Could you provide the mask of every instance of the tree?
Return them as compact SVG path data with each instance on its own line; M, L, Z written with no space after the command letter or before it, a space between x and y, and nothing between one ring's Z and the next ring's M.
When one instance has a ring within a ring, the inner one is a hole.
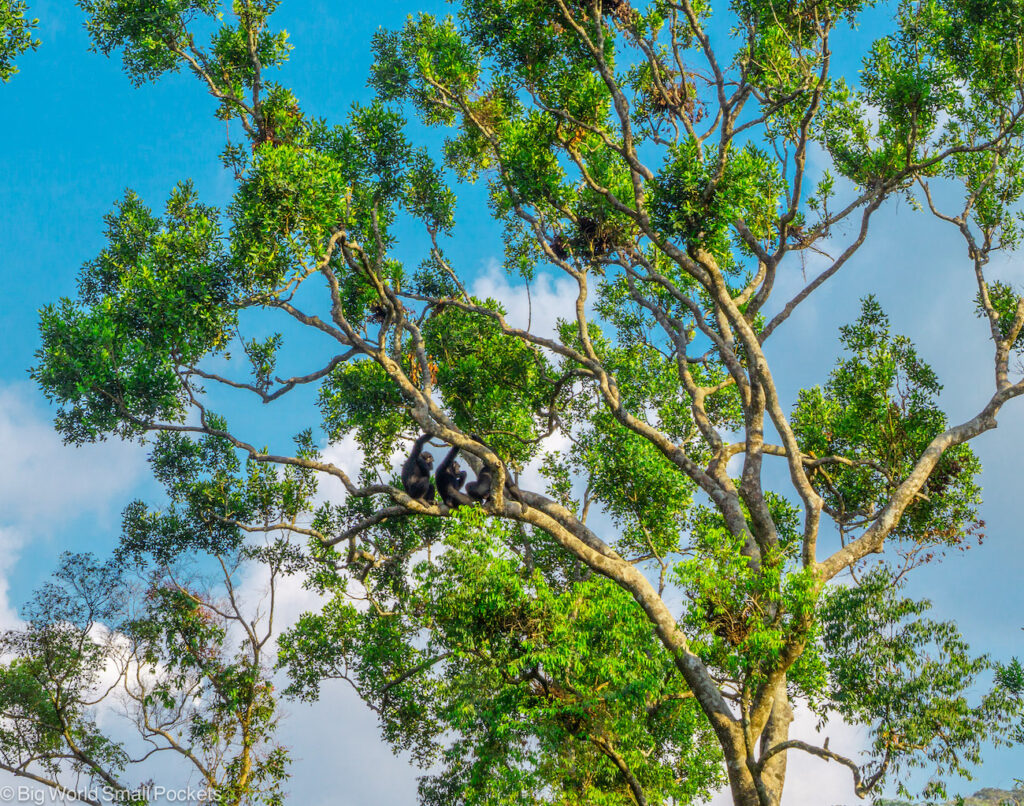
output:
M999 666L997 670L997 680L1008 698L1015 700L1018 706L1024 697L1024 667L1018 658L1013 658L1009 663ZM1024 720L1022 720L1015 729L1014 740L1019 743L1024 741ZM1024 779L1016 779L1015 783L1020 787L1024 785Z
M463 0L452 20L422 15L374 39L376 100L337 125L311 117L270 72L290 55L286 34L271 27L275 0L236 0L225 18L212 0L181 0L143 10L128 0L81 0L97 50L121 53L128 77L140 84L184 68L196 76L236 135L220 156L238 182L231 204L216 211L183 181L159 215L130 192L107 219L108 247L82 269L78 295L44 309L35 378L58 408L57 426L68 441L155 437L154 462L176 505L166 513L136 506L125 519L131 539L185 548L241 545L247 534L286 530L309 538L310 582L328 601L283 637L280 654L296 695L315 698L324 679L346 678L379 713L385 738L435 770L420 784L423 803L656 803L689 801L728 781L736 805L777 805L792 751L831 761L866 796L919 765L954 774L978 759L983 742L1009 738L1019 704L1001 687L972 704L966 694L992 665L971 655L954 626L924 618L927 606L900 593L904 576L949 548L970 544L981 529L972 439L994 427L1002 406L1023 393L1024 297L985 274L992 258L1019 247L1024 85L1021 1L935 0L893 3L891 31L866 48L859 86L836 74L831 49L873 4L856 0L734 0L729 5L682 0L633 7L625 0ZM973 305L993 344L993 388L977 391L977 416L951 424L937 404L940 381L866 290L861 318L840 328L844 352L830 376L787 406L764 350L771 337L865 244L875 214L903 198L960 234L978 289ZM552 334L513 321L499 300L474 297L456 255L456 187L485 181L493 217L503 229L505 268L528 283L542 271L560 272L575 287ZM489 499L460 505L409 497L395 477L394 463L420 431L493 480ZM313 388L320 416L296 424L296 449L273 451L245 429L244 396L268 405ZM869 727L871 740L862 757L789 736L794 702ZM362 466L352 473L328 461L320 447L348 436L359 444ZM777 278L808 258L819 272L788 300L773 295ZM446 134L442 149L409 141L406 114ZM340 480L345 498L315 503L316 476ZM542 468L545 489L515 484L526 466Z
M148 569L141 586L125 572L127 554L101 563L91 555L65 554L53 581L43 586L25 608L26 626L0 634L4 663L0 668L0 768L83 803L162 801L166 791L174 798L226 804L280 804L288 761L287 751L272 740L278 714L265 650L271 635L275 588L281 576L294 570L295 551L280 541L258 548L249 548L212 557L220 583L207 583L195 564L179 559L172 564L148 561L137 553L135 567ZM237 587L242 571L256 563L265 567L270 603L266 613L247 611ZM193 774L176 779L139 780L150 758L173 756Z

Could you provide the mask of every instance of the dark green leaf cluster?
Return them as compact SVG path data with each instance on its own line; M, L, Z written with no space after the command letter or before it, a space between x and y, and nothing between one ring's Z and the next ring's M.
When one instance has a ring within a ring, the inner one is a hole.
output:
M798 540L798 511L782 497L769 493L766 498L779 532L780 541L776 553L762 557L760 565L752 564L741 539L731 535L719 513L704 507L697 508L692 519L693 548L691 557L674 564L673 575L687 601L681 621L691 629L695 637L694 645L710 665L723 671L730 679L747 681L747 685L754 685L779 664L785 647L794 640L802 642L810 631L817 603L814 577L798 566L793 552ZM791 670L790 682L799 689L813 688L818 673L814 656L807 656Z
M1009 663L999 665L996 671L996 679L1001 691L1008 699L1012 707L1016 709L1018 716L1017 724L1014 730L1014 741L1018 743L1024 742L1024 666L1019 659L1015 657Z
M850 462L820 464L812 473L812 480L841 526L859 522L882 508L898 482L905 478L923 451L948 425L936 399L941 389L938 379L905 337L890 335L889 321L874 298L865 299L859 321L841 329L841 343L852 356L840 362L825 387L802 391L791 418L804 453L821 460L831 456L843 456ZM976 507L981 498L975 479L981 467L969 446L961 445L946 451L916 502L909 507L894 536L923 543L952 545L958 543L979 526Z
M21 54L28 50L35 50L41 42L34 37L34 30L38 24L38 19L25 17L27 6L25 0L5 0L0 7L0 81L6 83L19 71L14 62Z
M291 675L293 692L315 699L323 678L346 677L380 713L385 737L397 747L409 748L422 763L441 764L438 772L421 780L421 795L426 803L549 803L573 802L627 804L634 801L615 761L624 759L653 803L670 797L688 803L718 783L717 757L707 742L709 727L673 671L673 660L635 614L637 605L630 596L604 578L550 579L500 546L510 538L538 557L544 541L541 535L502 535L474 512L460 510L460 520L436 560L415 567L408 592L399 600L378 600L370 610L357 609L343 597L334 598L318 615L305 615L282 641L281 662Z
M140 434L149 420L181 418L186 403L178 367L224 347L236 318L229 301L231 278L215 211L199 203L190 184L183 184L170 196L163 220L157 217L131 192L107 220L108 245L98 258L85 266L81 275L79 301L64 299L41 310L41 345L32 374L51 400L64 404L57 425L70 442L91 441L111 432L126 436Z
M120 48L126 73L138 84L156 79L163 74L177 69L179 57L175 51L185 46L189 36L188 25L198 16L214 17L219 6L217 0L179 0L150 4L144 14L135 13L131 0L82 0L79 4L88 16L87 27L96 49L106 55Z
M662 558L680 551L680 536L684 533L693 499L695 486L690 479L679 473L657 448L604 413L596 413L591 420L591 428L581 433L572 459L576 468L588 474L591 495L601 501L604 510L614 521L620 530L615 546L626 556Z
M670 237L679 239L691 250L706 249L726 268L735 264L731 254L731 225L738 219L743 219L758 239L766 239L772 234L783 192L783 186L774 161L752 146L719 155L709 148L703 155L697 142L688 140L675 146L671 157L653 185L650 204L652 219L657 227Z
M401 393L390 381L379 365L370 361L351 362L336 369L320 389L319 400L325 431L333 442L354 431L361 447L370 455L377 457L389 457L399 433L408 425L408 417L401 411L403 400Z
M276 524L293 522L299 514L308 511L317 483L312 473L305 469L290 467L279 473L273 464L250 460L243 465L234 446L225 438L210 436L195 441L173 431L157 436L151 460L155 475L165 486L172 505L164 511L153 511L139 501L134 502L124 511L122 540L118 551L121 556L137 558L147 554L166 564L185 552L198 551L214 554L230 553L241 548L244 536L239 526L246 523ZM224 424L214 419L215 427Z
M1013 287L1003 281L995 281L988 284L987 293L989 303L995 311L998 322L998 332L1001 339L1008 339L1017 313L1024 301L1024 296L1015 291ZM1012 344L1009 345L1011 350L1018 352L1024 352L1024 327L1017 334ZM979 298L976 311L979 317L986 315L984 306Z
M349 177L341 162L329 154L285 144L280 146L260 149L256 161L240 186L232 207L233 229L232 233L233 253L243 287L255 293L269 292L294 279L294 274L319 261L323 255L324 245L337 226L348 220Z
M493 319L467 313L458 308L450 307L436 313L426 321L423 333L428 352L437 364L436 384L457 425L468 433L479 432L493 435L488 441L502 455L524 463L536 450L535 441L547 428L546 413L557 408L561 395L555 372L541 351L503 333L499 324ZM503 312L498 302L489 299L477 302L488 309Z

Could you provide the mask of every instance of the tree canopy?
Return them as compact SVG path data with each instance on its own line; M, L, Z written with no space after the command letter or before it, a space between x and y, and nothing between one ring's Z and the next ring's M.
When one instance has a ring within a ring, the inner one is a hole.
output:
M128 79L141 85L184 70L212 97L229 138L219 157L235 181L231 202L218 210L184 178L159 210L130 190L106 219L106 247L81 269L77 293L43 309L34 378L58 409L56 428L73 444L114 436L147 440L168 504L134 503L126 510L122 554L169 568L184 555L237 556L270 563L253 541L284 532L307 546L293 561L325 603L289 628L278 644L291 695L314 700L327 680L346 679L378 714L383 737L423 766L422 804L653 804L693 802L727 785L737 806L776 806L782 797L789 755L811 753L853 780L859 796L906 788L911 768L932 770L925 795L942 797L944 779L978 762L985 743L1020 740L1020 668L973 656L954 624L927 618L929 603L907 597L903 581L920 565L979 539L980 465L970 445L1024 389L1024 295L989 272L1020 247L1024 119L1024 2L969 0L730 0L459 0L445 19L422 14L373 38L372 100L338 121L313 117L274 73L291 55L287 34L273 23L278 0L79 1L96 50L120 55ZM765 353L773 337L863 246L878 215L900 200L958 234L977 295L962 301L991 339L992 385L975 390L974 416L952 423L939 405L940 380L865 286L859 319L830 322L843 348L832 372L788 401ZM420 433L492 482L482 501L413 497L397 471ZM555 274L570 284L550 332L514 318L504 301L472 294L475 267L498 251L509 276L526 285ZM867 728L863 751L790 734L794 704ZM294 447L275 447L251 426L248 407L296 397L314 404L293 423ZM502 244L460 241L458 193L472 183L484 185ZM215 783L226 802L277 790L279 755L263 775ZM176 650L166 662L217 685L230 665L195 667ZM891 26L871 43L857 22L883 9ZM860 65L835 57L836 42L864 44ZM163 609L161 619L197 618L186 587L181 609ZM255 659L246 671L250 709L264 672ZM329 460L329 444L357 445L351 464ZM242 747L268 738L270 711ZM778 294L810 266L796 294Z

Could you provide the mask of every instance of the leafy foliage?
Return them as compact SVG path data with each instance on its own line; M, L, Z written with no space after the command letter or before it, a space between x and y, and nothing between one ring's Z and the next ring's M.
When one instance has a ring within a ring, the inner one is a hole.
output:
M841 343L853 356L838 365L825 388L802 391L791 420L804 452L813 457L842 456L852 461L834 466L822 465L813 478L841 528L872 515L898 480L904 478L930 442L949 425L935 398L942 389L933 371L922 361L907 338L890 335L888 319L874 298L864 300L861 318L853 325L841 327ZM981 466L968 445L958 446L945 453L916 500L908 509L892 536L932 543L954 543L980 525L976 514L981 492L974 480Z
M131 783L132 766L140 758L167 752L189 759L211 799L220 804L280 804L288 759L286 750L272 742L277 707L255 632L236 649L231 648L241 623L256 631L259 621L243 622L240 613L216 599L217 593L180 582L181 568L155 567L146 587L136 590L116 560L100 564L90 555L65 554L52 583L45 584L25 608L26 627L5 632L0 640L6 660L0 670L0 767L17 775L27 772L64 795L77 792L82 781L120 800L147 803L153 782ZM108 737L109 708L117 695L136 736L114 740ZM279 547L261 556L275 576L286 553ZM223 594L236 602L227 563Z
M14 63L15 59L29 49L35 50L41 42L33 37L33 32L38 23L38 19L26 18L27 3L23 0L5 0L0 6L0 81L7 83L18 70Z
M954 624L921 617L930 607L929 601L915 601L901 596L890 575L879 569L859 581L857 588L835 588L822 607L822 642L829 659L829 682L825 712L837 711L847 722L871 725L871 753L874 766L923 767L960 775L968 773L968 765L981 762L981 737L992 724L1006 721L1010 713L996 693L977 706L968 704L964 691L992 666L988 658L973 658ZM926 797L947 797L940 778L930 784ZM900 787L901 794L909 794L905 786Z
M548 578L536 567L530 573L501 544L526 538L496 533L477 515L468 512L445 542L445 549L436 562L415 564L407 590L375 592L373 609L361 610L349 603L340 579L327 588L336 594L320 614L305 616L282 640L281 662L289 671L292 692L314 699L324 678L345 677L370 701L378 702L384 735L426 765L441 762L441 772L421 780L423 802L507 803L632 803L632 796L619 770L626 763L645 793L652 798L694 798L719 783L718 758L695 703L671 672L672 660L635 614L636 603L608 580L588 575L584 579Z
M980 757L981 742L1013 739L1020 707L1011 665L978 705L966 694L992 663L971 656L957 631L897 592L907 573L979 534L979 464L969 445L1024 388L1018 366L1024 319L1020 291L986 276L991 262L1019 248L1024 150L1022 40L1015 1L988 13L977 0L898 1L856 76L839 75L832 50L874 4L856 0L629 3L624 0L463 0L448 19L422 14L374 37L373 98L339 123L308 117L296 95L269 77L290 55L287 35L271 24L277 2L169 2L147 9L119 0L81 0L96 49L119 54L136 84L185 68L217 101L217 116L244 133L219 155L237 182L231 202L214 211L183 182L158 217L130 193L108 220L108 247L82 270L77 296L43 309L35 378L58 408L57 427L68 441L153 436L152 468L171 499L161 510L137 502L128 508L120 557L170 566L190 551L256 559L276 573L299 571L326 602L283 636L280 659L295 695L315 700L326 679L345 678L379 714L384 739L431 770L420 784L423 803L685 803L727 782L738 806L776 806L784 790L787 753L809 752L853 773L858 794L876 793L917 764L956 774ZM897 336L869 288L858 321L839 328L844 354L822 384L800 391L792 409L776 382L766 345L807 298L852 260L884 205L902 197L963 237L979 313L992 338L995 383L973 418L953 424L939 406L940 381L908 338ZM221 657L227 632L189 588L157 584L135 635L168 663L163 703L188 679L216 693L191 739L211 749L246 703L253 739L270 744L273 702L259 666ZM525 282L525 311L474 286L479 245L457 239L457 183L483 183L510 274ZM395 477L409 443L423 432L432 451L454 451L489 493L445 503L412 498ZM312 388L320 417L296 422L295 448L280 454L242 433L252 421L242 407L219 416L221 387L270 405L296 389ZM790 736L793 703L869 725L874 744L862 759ZM278 798L283 759L272 750L252 771L228 764L232 796ZM554 327L535 325L531 287L559 277ZM272 539L255 556L252 535L301 534L305 553ZM820 271L788 300L777 300L812 257ZM339 461L332 445L358 446Z

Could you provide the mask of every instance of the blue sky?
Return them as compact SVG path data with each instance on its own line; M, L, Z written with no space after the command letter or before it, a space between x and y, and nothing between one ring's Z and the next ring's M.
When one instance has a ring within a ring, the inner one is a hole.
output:
M133 496L154 500L160 493L148 479L142 448L111 443L76 450L61 446L47 425L51 414L25 374L38 343L37 309L63 295L73 295L78 268L102 248L103 217L129 186L158 209L175 183L191 177L203 201L221 205L229 199L233 184L215 157L224 144L224 125L212 119L213 103L189 75L173 75L137 90L124 78L119 61L88 52L81 14L68 3L34 2L31 14L40 17L41 49L20 59L21 71L0 93L0 269L8 295L0 312L4 339L0 355L0 577L0 590L10 614L54 567L56 556L65 549L106 551L117 542L120 510ZM972 280L961 242L906 204L892 204L879 217L869 246L774 338L769 357L790 401L799 387L823 381L835 357L837 325L855 319L861 295L872 289L892 316L894 329L913 337L946 384L944 401L953 421L973 416L991 390L991 350L981 323L974 318ZM913 592L934 599L936 616L956 619L975 648L1001 658L1024 653L1018 466L1024 439L1024 400L1003 410L999 429L975 443L984 465L986 544L916 573ZM441 2L330 3L301 0L284 4L275 21L289 32L295 51L279 80L291 87L307 111L341 123L353 101L368 100L369 37L378 27L395 28L414 10L445 12ZM285 728L297 756L291 791L313 803L413 803L413 772L376 742L372 718L347 692L332 690L318 712L295 704ZM460 237L452 253L462 266L501 288L490 267L500 258L500 235L487 217L481 189L460 189ZM1007 786L1024 768L1019 751L994 751L977 775L976 786ZM348 783L328 794L308 782L323 775L324 766ZM323 709L337 709L345 726L323 735ZM997 269L1006 280L1024 281L1019 264ZM793 274L780 280L779 297L802 280ZM367 778L358 774L370 763L387 772ZM299 426L275 434L282 439Z

